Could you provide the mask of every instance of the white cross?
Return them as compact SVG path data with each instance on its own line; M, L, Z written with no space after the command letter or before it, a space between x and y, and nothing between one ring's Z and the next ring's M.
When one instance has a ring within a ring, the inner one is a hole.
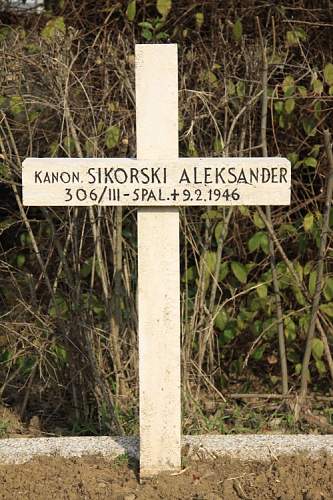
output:
M98 159L48 158L29 158L23 162L23 200L25 205L38 206L136 205L142 207L138 211L138 312L140 411L140 477L150 476L163 471L180 469L181 463L180 340L179 214L176 206L205 205L286 205L290 203L290 163L282 158L178 158L178 87L177 44L136 45L136 103L137 159L102 158Z

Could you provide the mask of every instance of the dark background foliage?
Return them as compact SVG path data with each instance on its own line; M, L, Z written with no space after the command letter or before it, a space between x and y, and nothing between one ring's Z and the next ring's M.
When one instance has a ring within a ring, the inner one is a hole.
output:
M20 200L21 162L28 156L127 156L135 157L134 43L179 43L179 135L181 156L262 156L265 138L269 156L287 156L292 164L292 206L273 208L271 215L252 207L181 209L182 339L184 429L191 432L259 430L279 420L281 426L302 431L310 421L306 410L300 417L296 394L303 389L309 397L312 417L320 412L325 431L332 422L331 408L333 367L331 354L333 325L332 220L325 243L325 207L329 162L323 134L332 122L333 78L333 7L330 1L255 2L251 1L167 1L48 1L44 11L14 9L5 4L0 14L0 146L0 398L18 411L24 421L39 414L43 428L52 432L134 432L137 426L136 253L136 210L108 208L80 209L23 208ZM317 284L321 294L314 339L309 333ZM322 250L324 254L322 278L316 264ZM263 127L263 105L267 107L267 126ZM281 301L281 318L277 312L276 297ZM303 361L307 344L311 361ZM284 361L288 372L280 375ZM268 64L265 88L265 56ZM261 395L270 394L269 403Z

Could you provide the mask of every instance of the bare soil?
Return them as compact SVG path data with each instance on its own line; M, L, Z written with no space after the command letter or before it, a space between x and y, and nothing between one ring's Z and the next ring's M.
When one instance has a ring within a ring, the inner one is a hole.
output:
M78 459L66 459L53 457L36 460L20 465L0 465L0 498L14 500L77 499L151 500L158 499L225 500L248 499L312 500L333 499L333 458L325 456L315 459L304 456L284 456L268 462L244 462L236 460L222 459L200 462L188 462L181 473L177 475L164 474L140 484L138 480L136 464L128 463L127 459L121 457L114 462L108 462L99 457L93 457Z

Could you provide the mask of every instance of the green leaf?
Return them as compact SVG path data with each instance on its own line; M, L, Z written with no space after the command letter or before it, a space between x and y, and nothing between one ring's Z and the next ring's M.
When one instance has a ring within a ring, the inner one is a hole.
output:
M300 358L299 353L298 353L291 347L289 347L287 353L287 358L291 363L295 364L300 362Z
M182 282L186 283L189 282L194 281L194 280L196 277L196 268L195 266L191 266L185 271L182 277Z
M297 234L297 229L291 224L286 223L282 223L278 229L279 234L283 236L284 235L292 236L296 234Z
M221 221L216 225L215 230L215 237L217 244L220 239L224 231L225 227L225 222L223 221Z
M308 286L310 295L313 296L315 292L316 288L317 276L317 271L312 271L309 276L309 284Z
M287 43L289 46L293 46L298 44L297 37L293 31L287 31L286 36Z
M18 267L21 268L24 266L26 260L25 255L21 254L18 254L16 258L16 262Z
M31 123L35 122L38 117L39 117L40 113L40 111L39 111L35 110L37 111L32 111L28 112L28 118L30 123Z
M134 20L136 13L136 0L133 0L129 2L126 12L126 15L129 21L131 22Z
M228 322L228 316L227 312L223 309L221 309L215 317L214 322L214 326L221 331L223 331L225 328Z
M323 291L324 296L327 301L331 301L333 298L333 278L329 277L328 276L325 280L325 283Z
M310 274L310 273L313 269L313 261L308 261L304 266L303 270L304 274L304 276L306 276Z
M260 361L262 358L266 347L265 345L263 346L258 348L253 351L252 356L255 361Z
M305 232L309 232L313 228L314 218L313 214L310 212L308 212L304 218L303 223L303 225Z
M192 157L196 157L198 156L198 152L195 145L193 138L191 138L189 142L188 149L188 155Z
M322 358L324 351L324 345L322 341L318 338L315 338L312 340L311 349L313 357L317 360L319 360Z
M55 299L55 304L50 307L49 309L49 313L51 317L55 318L59 316L60 314L60 317L65 318L68 312L68 305L63 296L56 296Z
M315 144L312 148L310 152L310 156L315 157L313 158L317 158L319 154L321 147L321 145L319 144Z
M279 127L283 129L284 129L286 125L286 121L284 113L283 115L282 113L279 117Z
M222 345L226 344L230 342L235 338L236 334L236 332L234 328L226 328L222 333L219 340L221 345Z
M213 147L214 151L216 154L220 154L223 152L224 148L224 142L222 138L218 137L217 136L214 140L214 144Z
M305 334L308 330L310 321L310 314L304 314L299 320L299 326Z
M160 15L161 15L164 17L166 17L170 11L172 6L172 0L157 0L156 5L156 7Z
M66 29L64 19L63 17L59 16L60 17L55 17L48 21L45 26L41 32L41 37L45 40L47 41L52 40L60 33L60 34L64 34Z
M257 211L255 211L253 217L254 224L260 229L263 229L265 226L265 224L261 217L259 215Z
M183 130L185 123L184 125L184 120L182 116L179 114L178 124L178 128L180 132Z
M68 360L68 356L67 352L64 347L63 347L59 345L54 345L53 350L54 353L58 361L59 361L62 363L67 363Z
M324 375L326 372L326 368L324 362L321 360L316 360L315 363L317 370L320 375Z
M255 250L259 250L259 247L266 254L270 253L269 252L269 241L267 233L263 231L259 231L253 235L249 240L248 243L248 247L250 252L254 252Z
M304 165L307 166L314 168L315 168L317 164L317 160L315 158L311 157L307 157L303 162Z
M195 15L196 26L198 30L200 30L204 22L204 16L203 12L197 12Z
M220 219L224 216L223 215L220 211L216 210L207 210L209 211L205 212L201 215L201 219L208 220L216 219Z
M209 70L204 72L203 77L208 83L214 87L216 87L218 84L217 76L211 71Z
M300 263L299 261L295 260L294 263L294 268L299 277L300 281L303 281L303 271L304 271L303 267Z
M260 320L256 320L250 325L252 332L253 332L255 336L259 336L262 330L262 321ZM257 304L259 299L255 298L253 302L254 302L252 309L251 307L252 311L258 310L257 309Z
M139 23L138 22L138 26L139 26L146 29L151 30L153 30L153 26L150 22L144 21Z
M296 46L302 41L306 41L307 37L307 35L305 31L301 28L296 28L291 31L287 31L286 35L287 43L290 46Z
M224 261L220 266L219 276L218 281L221 282L225 279L229 272L229 266L228 262Z
M287 114L291 114L295 107L295 100L292 98L290 98L286 100L284 107Z
M147 29L143 29L142 32L142 36L148 41L152 40L153 34L152 36L152 32Z
M255 312L249 311L243 308L241 308L239 313L237 317L237 328L242 331L246 330L249 326L249 322L252 324L254 318L256 314Z
M315 94L321 95L323 91L323 85L322 81L317 78L313 80L312 84L313 90Z
M90 275L92 270L92 265L93 261L90 257L90 259L87 259L83 264L80 269L80 277L82 278L86 278Z
M299 93L301 96L302 97L306 97L307 95L307 91L306 87L302 86L297 86L297 89Z
M88 157L93 157L96 147L96 142L95 138L91 137L93 138L87 138L84 145L87 158Z
M237 207L242 216L250 216L250 211L248 207L243 205L241 205ZM333 208L332 210L332 220L333 218Z
M324 313L328 315L329 317L333 318L333 302L331 302L329 303L320 305L320 310Z
M302 365L301 363L297 363L295 366L295 375L299 375L300 374L302 369Z
M294 152L292 152L287 155L288 160L291 162L291 166L294 167L298 161L299 160L299 156L298 153Z
M280 114L282 113L284 108L283 101L276 101L274 104L274 108L277 113Z
M284 330L285 336L288 341L292 341L295 340L296 336L296 325L292 319L288 317L284 320L284 324L285 328Z
M0 109L5 109L7 100L5 96L0 95Z
M295 286L293 287L292 287L295 297L295 298L299 305L304 306L306 303L305 298L302 292L299 287Z
M267 255L268 255L269 251L269 239L267 233L263 232L262 233L260 239L260 246L263 252Z
M289 75L285 77L282 84L282 88L285 95L290 95L294 92L295 86L294 78L290 75Z
M111 149L118 145L120 137L120 130L118 126L113 125L108 128L105 133L105 143L108 149Z
M316 134L316 123L313 117L307 117L309 118L304 118L302 121L302 125L305 132L308 136L315 136Z
M74 153L75 149L75 144L73 139L69 136L65 136L63 140L63 146L66 151L66 152L68 155L72 155Z
M245 96L246 86L244 81L242 80L241 80L237 82L236 86L236 90L237 96L243 98Z
M329 85L333 85L333 64L331 63L329 63L325 65L324 70L324 76L325 82Z
M228 80L227 83L227 92L229 96L234 96L236 92L236 89L234 83L230 80Z
M236 261L232 261L231 264L231 268L233 273L238 280L240 282L244 284L247 282L247 271L244 265Z
M268 298L267 297L268 293L268 289L266 284L260 284L260 286L256 288L256 292L258 296L262 299Z
M314 115L317 120L319 120L321 116L322 107L321 106L321 101L319 99L315 102L314 107Z
M264 233L261 231L260 231L256 233L249 239L248 244L249 251L252 252L257 250L260 248L262 236Z
M21 96L12 96L10 99L10 111L15 115L20 113L24 111L24 104L23 100Z
M215 270L216 264L216 252L210 251L206 251L204 255L204 260L206 267L206 269L209 274L213 274Z
M243 30L241 20L239 19L237 19L233 26L233 34L234 38L236 41L240 41L242 37Z
M6 40L6 39L10 34L12 30L7 26L0 28L0 42L2 42Z

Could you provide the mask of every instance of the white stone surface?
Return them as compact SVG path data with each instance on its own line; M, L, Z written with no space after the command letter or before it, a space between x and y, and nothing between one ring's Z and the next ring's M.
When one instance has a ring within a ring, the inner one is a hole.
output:
M182 440L182 445L189 445L186 453L194 459L206 459L226 456L243 460L271 460L283 455L300 454L307 454L314 458L321 454L327 454L333 456L333 435L290 435L267 434L263 435L218 435L184 436ZM137 459L139 458L139 439L135 437L97 437L63 437L41 438L18 438L0 439L0 464L24 463L37 457L56 456L67 458L74 457L95 456L99 455L110 460L124 454Z
M119 205L136 206L193 206L216 205L288 205L290 201L291 168L289 161L283 158L163 158L162 154L171 156L175 147L157 153L163 137L166 142L174 140L173 134L163 129L163 136L157 135L156 158L152 160L152 146L147 152L144 159L108 158L29 158L24 161L22 171L23 199L24 205L37 206L45 205L54 206ZM147 146L147 135L153 142L156 138L155 130L146 135L139 131L147 128L149 122L145 118L144 125L139 125L145 114L139 112L142 106L138 102L138 146L143 138L143 146L137 154ZM159 108L155 105L155 123ZM147 93L150 88L142 87ZM147 118L151 118L150 111Z
M138 210L138 309L140 412L140 477L152 475L162 471L181 469L181 452L180 447L181 433L180 368L180 280L179 247L179 216L177 208L148 208ZM178 84L177 45L146 45L136 45L136 92L137 158L147 160L171 160L178 158Z

